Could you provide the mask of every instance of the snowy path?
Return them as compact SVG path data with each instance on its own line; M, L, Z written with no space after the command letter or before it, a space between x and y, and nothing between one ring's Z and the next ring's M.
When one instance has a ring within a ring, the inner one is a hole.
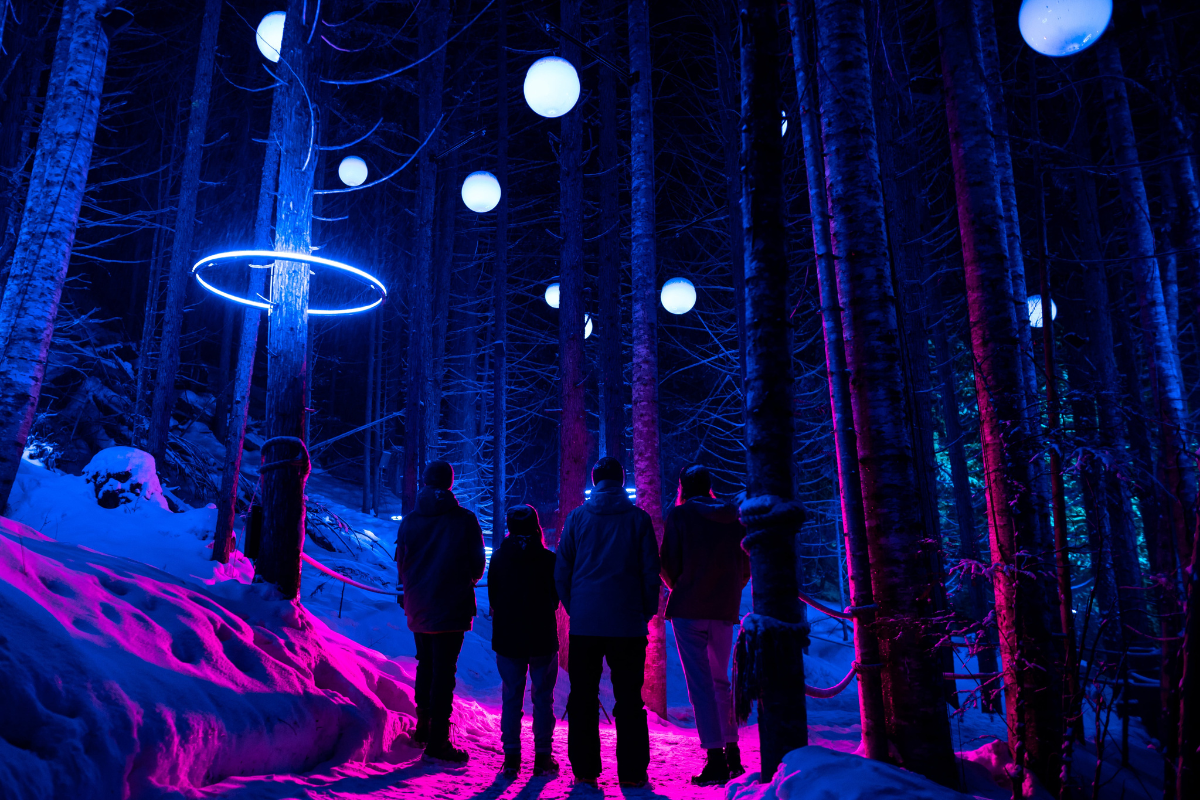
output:
M702 766L701 751L694 731L651 725L651 784L643 789L622 788L617 785L615 758L615 731L611 725L601 725L601 741L605 770L600 779L600 791L573 783L566 754L567 722L557 724L554 752L563 769L561 775L552 779L531 777L532 735L527 719L523 733L524 762L520 776L513 782L499 776L502 759L495 716L487 722L492 728L489 732L481 725L476 733L456 736L461 746L465 745L472 759L468 766L451 769L427 764L414 752L414 758L397 765L349 765L329 773L230 779L206 788L203 796L250 800L373 798L379 800L406 798L436 798L528 800L556 800L560 798L724 798L721 787L701 788L690 785L690 779ZM756 767L759 760L757 730L753 727L742 730L743 759L750 768ZM856 729L845 733L856 737Z

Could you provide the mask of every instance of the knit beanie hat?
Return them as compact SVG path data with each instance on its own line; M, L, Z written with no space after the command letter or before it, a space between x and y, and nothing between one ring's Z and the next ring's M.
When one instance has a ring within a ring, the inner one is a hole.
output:
M426 467L423 474L423 485L437 489L449 490L453 487L454 475L453 467L446 461L437 460L429 463Z
M536 510L531 505L523 504L510 508L507 512L507 525L510 535L517 537L524 537L541 538L542 531Z

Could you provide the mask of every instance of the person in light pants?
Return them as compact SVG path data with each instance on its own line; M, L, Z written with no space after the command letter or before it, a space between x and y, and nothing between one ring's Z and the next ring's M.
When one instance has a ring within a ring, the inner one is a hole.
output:
M702 786L723 784L745 771L741 764L737 729L733 715L729 670L734 628L739 618L741 594L750 577L750 561L740 544L745 531L739 520L736 505L716 500L711 489L711 475L703 465L692 465L681 470L677 503L666 516L660 557L663 579L670 590L665 616L672 624L701 745L706 751L706 765L691 781Z

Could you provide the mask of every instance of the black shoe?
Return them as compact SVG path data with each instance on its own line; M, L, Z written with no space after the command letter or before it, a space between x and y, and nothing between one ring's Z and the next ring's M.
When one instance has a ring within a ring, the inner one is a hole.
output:
M416 726L410 734L410 739L414 745L423 748L428 744L429 736L429 718L418 711Z
M575 783L589 786L594 789L598 789L598 776L590 776L575 774L574 779Z
M533 773L533 777L541 777L550 774L558 774L560 766L551 753L537 753L534 760Z
M691 781L694 785L705 786L723 785L730 780L730 772L724 750L717 748L707 750L707 762L701 773L693 777Z
M515 779L519 774L521 762L520 751L509 751L505 753L502 771L503 776L509 779Z
M454 765L465 765L469 760L469 756L465 750L456 747L447 739L446 741L437 744L431 743L426 746L425 755L426 759Z
M724 752L730 779L736 778L745 773L741 760L739 745L735 742L726 744Z
M619 779L619 786L627 788L640 788L645 787L648 783L648 775L644 772L639 775L631 777L624 777Z

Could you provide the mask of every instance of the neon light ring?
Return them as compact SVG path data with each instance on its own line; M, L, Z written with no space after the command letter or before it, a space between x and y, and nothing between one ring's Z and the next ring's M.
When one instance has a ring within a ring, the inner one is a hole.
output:
M320 309L310 308L308 314L315 316L331 316L361 313L379 306L387 297L386 287L378 279L364 271L344 263L314 255L260 250L237 250L205 256L193 266L192 272L198 282L207 290L219 296L237 303L270 311L273 305L268 301L238 296L220 289L209 282L202 275L203 271L220 263L242 259L266 258L273 262L277 260L319 265L344 273L375 291L378 295L374 302L364 305L346 308ZM251 268L270 269L272 265L252 264Z

